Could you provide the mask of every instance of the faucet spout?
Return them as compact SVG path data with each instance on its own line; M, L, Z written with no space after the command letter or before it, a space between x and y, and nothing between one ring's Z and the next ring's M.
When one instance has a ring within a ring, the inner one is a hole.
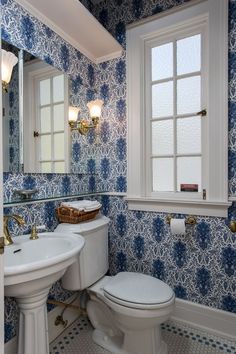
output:
M18 224L19 225L24 225L25 223L22 217L18 215L5 215L3 218L4 236L4 245L7 246L14 243L13 242L13 241L9 231L8 224L10 219L11 219L15 220Z

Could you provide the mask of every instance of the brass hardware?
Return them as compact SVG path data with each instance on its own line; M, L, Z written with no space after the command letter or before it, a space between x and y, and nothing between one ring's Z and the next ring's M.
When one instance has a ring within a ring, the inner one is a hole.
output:
M33 136L36 137L34 138L39 137L39 132L35 131L34 130Z
M61 301L48 299L47 302L49 304L55 305L68 308L72 308L77 310L81 313L79 314L87 314L87 312L86 311L81 309L80 306L76 305L74 305L67 303Z
M206 200L206 189L203 189L203 195L202 193L203 200Z
M195 225L197 222L196 218L193 216L188 216L185 220L185 224L188 225ZM173 217L173 215L168 215L166 219L166 221L169 225L170 223L170 222Z
M8 223L10 219L14 219L19 225L24 225L25 223L22 217L18 215L4 215L3 219L4 235L4 245L6 246L12 244L13 244L13 242L11 236L9 232L8 225Z
M236 221L234 220L233 219L230 223L229 227L231 232L234 233L236 233Z
M68 320L64 320L62 316L58 315L55 320L54 324L57 326L61 324L61 326L62 324L64 328L66 328L68 324Z
M36 225L33 225L31 231L30 241L31 240L35 240L39 238L37 231Z
M3 81L2 82L2 90L3 92L8 93L8 89L9 85L7 82Z
M0 237L0 255L4 254L4 237Z
M99 122L99 117L93 117L92 120L92 124L89 124L87 120L72 121L69 121L69 124L72 131L74 130L78 130L82 136L87 134L89 129L94 128L96 128Z
M207 110L205 109L202 110L196 113L196 115L201 115L202 117L207 115Z

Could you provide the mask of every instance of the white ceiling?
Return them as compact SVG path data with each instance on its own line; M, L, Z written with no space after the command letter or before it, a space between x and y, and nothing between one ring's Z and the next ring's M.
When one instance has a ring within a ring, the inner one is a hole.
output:
M121 56L122 48L120 45L111 35L78 0L15 0L33 15L44 23L77 49L94 62L98 63Z

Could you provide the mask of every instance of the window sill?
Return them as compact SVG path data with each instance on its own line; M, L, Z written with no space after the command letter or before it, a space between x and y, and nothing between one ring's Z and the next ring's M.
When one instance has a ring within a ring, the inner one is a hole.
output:
M232 202L207 201L208 200L181 200L159 199L127 196L125 199L128 203L128 209L131 210L149 211L156 212L176 213L207 216L224 217L228 217L228 208L231 206Z

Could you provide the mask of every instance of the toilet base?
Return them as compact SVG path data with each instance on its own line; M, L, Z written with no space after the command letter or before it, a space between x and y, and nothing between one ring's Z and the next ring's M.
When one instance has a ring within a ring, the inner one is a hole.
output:
M140 351L142 352L129 352L125 351L122 349L124 337L122 336L116 336L110 337L104 332L100 330L96 329L94 329L92 337L94 342L105 349L115 354L144 354L142 350ZM167 345L164 341L161 341L161 344L157 353L155 350L155 354L168 354ZM146 349L145 352L146 354Z

